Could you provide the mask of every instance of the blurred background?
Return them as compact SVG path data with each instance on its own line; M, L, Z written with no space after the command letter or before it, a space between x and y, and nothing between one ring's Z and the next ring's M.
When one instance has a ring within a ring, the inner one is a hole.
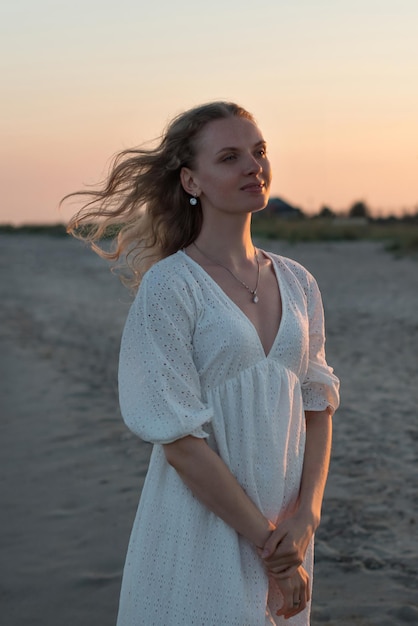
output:
M272 193L309 215L318 212L325 206L338 213L348 211L357 200L365 203L375 217L416 213L418 205L418 81L418 44L417 40L418 4L415 0L354 0L238 1L202 3L187 0L146 2L139 0L61 0L15 0L0 7L0 61L2 81L0 164L1 189L0 224L51 223L65 221L73 211L71 207L59 212L57 203L64 194L102 180L114 152L156 138L170 118L191 106L214 99L233 99L255 114L267 141L274 174Z

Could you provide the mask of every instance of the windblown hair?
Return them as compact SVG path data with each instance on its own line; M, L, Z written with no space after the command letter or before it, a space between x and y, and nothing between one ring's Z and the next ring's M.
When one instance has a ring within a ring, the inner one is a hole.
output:
M200 202L195 206L190 206L190 196L184 191L180 179L181 167L194 168L196 153L196 139L204 127L211 121L235 116L254 121L253 116L237 104L219 101L202 105L182 113L173 119L161 137L157 146L151 149L140 148L128 149L117 154L113 161L107 178L99 189L75 192L64 197L63 201L73 197L85 197L90 199L73 217L67 227L67 232L80 239L87 240L99 255L109 260L121 260L125 270L122 281L129 286L137 288L145 271L157 261L168 256L189 245L198 237L203 219ZM97 244L112 232L119 231L111 248L105 250Z

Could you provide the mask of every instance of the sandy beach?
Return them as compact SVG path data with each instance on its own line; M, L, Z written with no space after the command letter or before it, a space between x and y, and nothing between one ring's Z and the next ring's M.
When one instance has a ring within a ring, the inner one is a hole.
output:
M124 426L118 408L116 375L120 334L132 298L104 262L78 241L38 235L0 235L0 359L1 549L0 608L1 623L8 626L111 626L115 624L121 575L130 531L147 466L151 446L136 439ZM326 309L328 360L342 381L342 404L335 417L333 457L317 542L312 625L353 626L418 624L418 417L418 261L410 258L396 259L379 244L363 242L296 244L269 242L260 245L300 261L317 277Z

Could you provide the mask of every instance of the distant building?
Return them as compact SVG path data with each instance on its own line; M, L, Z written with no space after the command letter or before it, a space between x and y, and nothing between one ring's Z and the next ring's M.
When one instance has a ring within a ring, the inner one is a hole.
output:
M293 206L282 199L277 197L271 198L270 199L267 206L261 214L270 215L278 217L289 220L294 219L299 219L304 217L303 213L300 209Z

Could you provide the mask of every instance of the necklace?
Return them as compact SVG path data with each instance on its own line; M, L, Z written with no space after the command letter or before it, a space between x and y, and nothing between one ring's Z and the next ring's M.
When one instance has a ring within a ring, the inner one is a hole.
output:
M257 265L257 278L255 288L251 289L245 282L240 279L226 266L216 261L203 252L197 245L194 241L193 244L203 257L216 265L222 267L230 273L233 277L236 280L244 287L247 289L252 296L252 302L258 304L259 298L257 294L257 290L259 285L260 271L260 266L257 251L254 246L254 255Z

